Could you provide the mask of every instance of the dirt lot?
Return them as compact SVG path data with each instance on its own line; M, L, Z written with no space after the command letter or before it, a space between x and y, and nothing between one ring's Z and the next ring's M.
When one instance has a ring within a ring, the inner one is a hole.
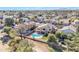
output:
M7 44L3 45L0 40L0 52L8 52L9 50L8 49L8 45Z

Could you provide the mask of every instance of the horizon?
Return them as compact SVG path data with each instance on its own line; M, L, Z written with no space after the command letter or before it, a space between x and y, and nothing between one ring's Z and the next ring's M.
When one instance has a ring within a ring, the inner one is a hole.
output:
M79 10L79 7L0 7L0 10Z

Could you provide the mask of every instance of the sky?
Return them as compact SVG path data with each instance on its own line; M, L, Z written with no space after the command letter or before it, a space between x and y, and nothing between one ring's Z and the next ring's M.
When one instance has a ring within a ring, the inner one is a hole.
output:
M78 4L79 0L0 0L0 7L6 7L4 6L13 7L79 7L79 2Z
M79 2L78 4L79 0L0 0L0 10L72 10L72 9L76 10L77 9L78 11L79 7Z

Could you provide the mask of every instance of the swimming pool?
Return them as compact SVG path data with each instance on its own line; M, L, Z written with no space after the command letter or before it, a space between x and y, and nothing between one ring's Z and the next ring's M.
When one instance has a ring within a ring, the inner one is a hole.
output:
M32 34L32 38L42 38L44 36L42 34L34 33Z

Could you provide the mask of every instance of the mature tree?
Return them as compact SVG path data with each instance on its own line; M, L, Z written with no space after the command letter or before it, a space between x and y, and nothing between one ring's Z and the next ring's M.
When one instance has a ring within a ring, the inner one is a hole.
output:
M58 43L56 36L54 34L50 34L48 37L48 43L50 47L51 47L56 51L60 52L61 51L62 53L62 48Z
M79 26L77 26L77 32L79 32Z
M17 49L19 42L21 41L19 37L11 40L10 40L8 44L9 46L10 51L14 52L13 51L15 52Z
M65 33L61 32L57 32L56 35L56 36L59 40L59 42L64 43L64 40L67 39L67 35Z
M16 30L12 29L11 29L9 33L9 35L11 38L15 38L17 34Z
M67 51L70 51L79 52L79 34L77 32L75 35L71 37L71 40L73 41L67 40L65 42L67 46Z
M11 29L11 27L6 27L8 26L4 27L3 32L7 33L9 36L9 33Z
M30 52L33 51L32 47L32 43L31 45L28 41L24 40L21 40L19 43L18 47L16 51L26 52Z
M5 25L8 26L12 26L14 24L14 20L11 18L6 18L5 21Z
M71 34L67 34L67 39L66 37L64 41L65 45L61 44L63 45L61 45L64 51L73 51L78 52L79 50L79 33L75 33Z
M2 32L4 32L8 35L4 35L1 39L3 44L8 42L11 38L10 34L11 28L12 27L6 27L8 26L4 27Z
M56 32L56 37L59 38L61 37L62 32Z
M19 19L20 18L26 16L20 11L21 12L18 12Z
M49 34L48 38L48 42L53 42L57 43L57 39L55 35L53 34Z
M24 23L24 20L20 18L19 21L19 23Z
M29 43L28 41L23 39L24 40L19 39L15 39L13 40L12 40L9 42L10 50L14 52L32 52L33 51L32 46L33 48L33 44Z
M24 27L20 27L18 30L18 31L20 35L21 39L23 39L23 31L25 30Z

